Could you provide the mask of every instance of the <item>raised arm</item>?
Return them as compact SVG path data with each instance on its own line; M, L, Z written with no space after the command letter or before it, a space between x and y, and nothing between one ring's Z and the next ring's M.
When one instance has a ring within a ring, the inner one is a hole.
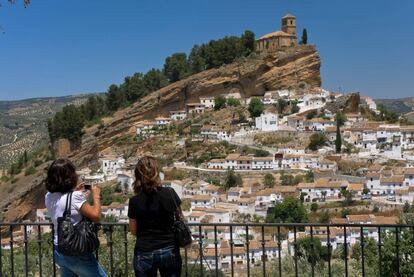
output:
M91 187L91 191L93 199L93 206L86 202L81 206L80 211L81 214L89 219L94 222L99 222L100 220L101 214L100 193L100 188L96 185L92 185Z

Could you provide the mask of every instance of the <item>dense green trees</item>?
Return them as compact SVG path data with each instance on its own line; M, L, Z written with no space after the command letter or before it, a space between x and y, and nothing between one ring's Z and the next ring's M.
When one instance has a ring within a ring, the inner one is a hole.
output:
M214 107L215 110L219 110L223 108L225 108L226 104L226 99L225 97L220 95L221 96L216 96L214 99L215 106Z
M187 59L187 55L184 53L176 53L166 58L163 70L164 75L166 76L170 83L175 82L184 78L190 74L190 68L189 63Z
M61 112L56 114L48 123L49 136L52 142L60 138L65 138L72 142L79 142L82 135L82 130L85 124L91 125L99 122L100 118L118 110L119 109L130 105L144 96L165 86L171 83L182 79L190 75L207 69L216 67L233 62L237 59L248 55L254 51L255 39L254 33L250 31L246 31L241 37L232 36L217 40L213 40L200 46L196 45L193 47L189 56L184 53L175 53L166 58L162 71L158 69L152 68L146 73L136 73L132 76L125 77L123 83L119 85L112 84L105 95L90 96L84 105L79 107L71 106L66 108ZM216 110L225 107L226 100L216 99ZM233 106L238 106L240 102L234 99L229 99L226 105Z
M274 207L269 209L266 218L266 222L273 223L300 223L307 222L308 218L305 207L303 205L300 200L294 197L290 196L284 199L282 203L277 203Z
M318 150L320 148L326 144L328 140L326 136L322 133L315 133L310 136L310 141L308 147L308 148L314 151Z
M260 99L256 98L252 98L250 102L248 107L248 111L250 112L251 117L256 118L254 117L259 117L262 113L264 109L264 105Z
M243 184L243 180L240 174L238 172L237 174L233 171L235 170L228 170L225 180L225 187L228 189L232 187L240 186Z
M263 180L265 187L269 188L273 188L276 182L275 177L270 173L266 173L264 177L264 180Z

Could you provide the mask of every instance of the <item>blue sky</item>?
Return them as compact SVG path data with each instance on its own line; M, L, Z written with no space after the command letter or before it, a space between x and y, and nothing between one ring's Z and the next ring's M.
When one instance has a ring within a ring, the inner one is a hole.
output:
M118 0L33 0L29 8L23 8L22 0L16 0L17 4L10 6L6 0L1 0L4 6L0 8L0 26L4 29L0 36L0 100L5 100L44 96L52 96L105 91L110 84L122 82L123 78L136 72L144 72L153 67L161 67L166 56L176 52L188 52L194 44L201 43L228 35L240 35L246 28L254 31L257 36L280 29L280 17L289 12L297 16L298 32L305 26L308 30L309 42L317 45L322 61L321 75L324 88L336 90L340 87L342 91L357 91L376 98L391 98L413 96L414 46L414 1L408 0L391 1L387 0L260 0Z

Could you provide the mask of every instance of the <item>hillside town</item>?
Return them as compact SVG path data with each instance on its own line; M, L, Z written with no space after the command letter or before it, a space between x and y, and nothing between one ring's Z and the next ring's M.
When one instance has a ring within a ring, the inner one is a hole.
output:
M225 127L232 123L213 122L203 125L197 125L197 132L191 132L188 139L206 144L220 142L237 145L239 150L248 147L256 147L260 156L236 150L222 158L214 158L201 163L197 166L188 164L184 161L175 161L164 169L165 173L170 169L205 173L206 176L242 174L242 181L235 186L229 187L211 177L203 178L198 174L178 179L168 179L163 176L162 185L173 188L186 205L184 214L189 223L265 222L270 209L290 197L302 200L306 205L317 204L323 210L341 211L342 204L348 197L361 201L360 208L372 207L372 212L357 214L352 210L340 217L332 216L327 223L394 224L400 220L394 215L377 215L378 211L400 209L414 201L414 127L368 120L362 113L344 113L345 120L339 131L344 143L339 154L335 149L335 145L329 142L335 141L337 133L336 111L328 109L329 105L350 97L321 89L298 96L292 91L277 91L267 92L264 97L243 99L238 93L214 97L201 97L198 102L187 103L185 110L171 111L169 117L160 115L150 120L138 122L133 126L135 137L140 141L162 136L173 125L204 114L218 112L216 101L223 97L226 102L237 101L241 108L247 109L252 101L260 100L264 108L259 116L247 118L247 122ZM216 246L219 256L219 267L224 270L229 269L230 260L229 252L231 243L233 253L238 253L235 263L244 267L250 250L249 262L253 268L264 254L269 258L293 254L293 236L304 237L309 236L309 228L294 234L290 230L284 240L267 234L263 239L261 232L250 231L251 238L248 252L243 242L246 235L244 229L235 227L230 235L229 226L210 228L206 226L200 233L194 228L194 236L207 241L203 246L206 262L214 267ZM77 173L87 182L100 184L115 183L125 195L132 195L134 180L133 168L137 157L125 157L112 153L101 155L98 162L99 167L94 171L87 166ZM259 145L252 137L280 133L323 134L327 139L327 143L314 150L306 146L284 146L276 147ZM327 241L325 228L314 228L313 236L320 237L322 245L329 245L334 250L346 240L351 245L359 241L359 229L348 229L344 238L343 230L339 227L330 229L331 240ZM114 202L102 207L102 215L120 222L128 222L128 203L125 197L123 202ZM297 109L286 116L271 110L282 101L297 104ZM366 107L373 114L379 113L373 100L368 97L360 97L360 106ZM37 220L42 223L48 220L47 209L37 209ZM345 163L355 163L359 165L353 172L343 172ZM286 176L311 176L292 183L285 182ZM370 238L377 239L379 234L374 229L368 232ZM195 264L198 249L188 253ZM270 184L266 184L266 178L270 178ZM177 145L182 138L177 137Z

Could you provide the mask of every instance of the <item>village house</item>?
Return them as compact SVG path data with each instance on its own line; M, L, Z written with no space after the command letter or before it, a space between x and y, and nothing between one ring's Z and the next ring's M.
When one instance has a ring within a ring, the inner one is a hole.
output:
M238 209L239 213L243 214L247 214L254 215L255 213L255 205L256 199L252 197L242 197L244 198L240 198L238 202Z
M170 111L170 118L175 121L180 120L182 120L186 118L187 114L188 113L184 110L180 110L176 111Z
M184 184L182 181L178 180L163 180L161 183L163 187L166 187L174 189L174 190L180 198L182 198L184 194Z
M303 195L306 202L324 201L327 199L338 199L341 194L341 190L347 188L349 184L345 181L335 181L325 178L321 178L312 183L299 183L297 186L297 190Z
M199 100L200 98L200 103L206 107L204 108L210 109L214 108L215 104L215 100L214 97L200 97Z
M231 187L227 192L227 201L232 202L237 202L239 201L242 194L242 188L240 187Z
M155 133L155 129L156 123L155 121L141 121L143 122L139 122L136 126L136 135L139 136L145 136L150 135Z
M302 112L310 110L317 109L324 107L326 102L325 98L312 94L306 94L298 99L299 103L297 104L300 109L299 112Z
M121 222L127 222L128 220L128 205L124 203L113 202L110 205L101 207L101 212L103 216L112 216L119 220Z
M257 129L264 132L273 131L277 131L279 123L278 122L278 115L270 112L265 112L260 115L260 116L255 118L255 123L256 129Z
M155 117L155 122L157 126L165 126L170 124L172 119L167 117L157 117L156 119Z
M200 134L203 138L213 140L226 140L226 141L230 140L231 136L228 132L216 126L210 125L204 125L200 130Z
M123 171L117 173L117 181L121 188L124 192L133 192L133 185L135 178L132 172L132 171L121 170Z
M191 202L191 207L192 209L200 207L215 207L217 200L217 199L218 198L207 195L194 195L190 198Z
M187 114L197 113L196 114L204 113L205 109L205 106L203 104L199 103L188 103L186 104Z
M112 180L116 179L117 175L121 170L125 163L125 159L122 157L110 156L106 156L99 159L100 164L102 173L105 175L106 180Z

